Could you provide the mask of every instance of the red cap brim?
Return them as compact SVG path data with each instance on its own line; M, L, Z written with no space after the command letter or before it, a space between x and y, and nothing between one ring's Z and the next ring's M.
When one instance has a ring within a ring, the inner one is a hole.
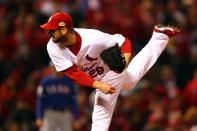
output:
M50 24L51 23L48 23L44 24L40 26L42 29L49 30L54 30L58 28L59 28L59 26L55 26Z

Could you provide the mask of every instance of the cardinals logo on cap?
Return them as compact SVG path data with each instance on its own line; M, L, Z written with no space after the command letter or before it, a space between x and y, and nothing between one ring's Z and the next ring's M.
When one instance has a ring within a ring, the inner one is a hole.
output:
M62 21L57 24L60 26L66 26L66 23Z

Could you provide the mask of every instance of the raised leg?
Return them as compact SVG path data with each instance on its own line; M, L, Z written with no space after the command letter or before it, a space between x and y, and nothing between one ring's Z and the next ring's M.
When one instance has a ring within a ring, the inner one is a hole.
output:
M137 83L148 71L154 64L165 48L168 42L169 38L177 34L179 31L178 29L173 27L167 26L167 27L159 25L160 26L155 26L155 28L152 37L146 46L133 58L128 67L124 76L124 85L122 89L127 90L129 90L133 88Z

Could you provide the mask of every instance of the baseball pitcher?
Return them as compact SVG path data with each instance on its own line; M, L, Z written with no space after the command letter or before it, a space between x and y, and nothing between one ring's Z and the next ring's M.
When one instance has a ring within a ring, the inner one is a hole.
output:
M115 34L113 35L96 30L92 29L73 28L73 24L72 19L68 14L62 12L58 12L51 16L46 24L40 26L47 31L51 38L47 45L47 50L50 57L52 61L55 65L57 71L60 71L77 83L84 86L96 88L95 102L94 107L92 119L92 131L108 131L112 116L113 112L119 93L121 89L132 89L136 84L152 66L155 62L166 46L170 37L176 35L179 31L175 28L171 27L159 26L155 26L152 38L149 42L135 58L130 62L131 58L131 41L120 34Z

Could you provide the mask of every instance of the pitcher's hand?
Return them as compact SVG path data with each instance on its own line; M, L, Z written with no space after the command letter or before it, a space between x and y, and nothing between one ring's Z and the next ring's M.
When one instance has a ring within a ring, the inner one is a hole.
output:
M115 93L115 89L117 89L110 84L106 83L105 83L98 81L95 80L93 84L93 87L98 89L105 94L111 94Z

